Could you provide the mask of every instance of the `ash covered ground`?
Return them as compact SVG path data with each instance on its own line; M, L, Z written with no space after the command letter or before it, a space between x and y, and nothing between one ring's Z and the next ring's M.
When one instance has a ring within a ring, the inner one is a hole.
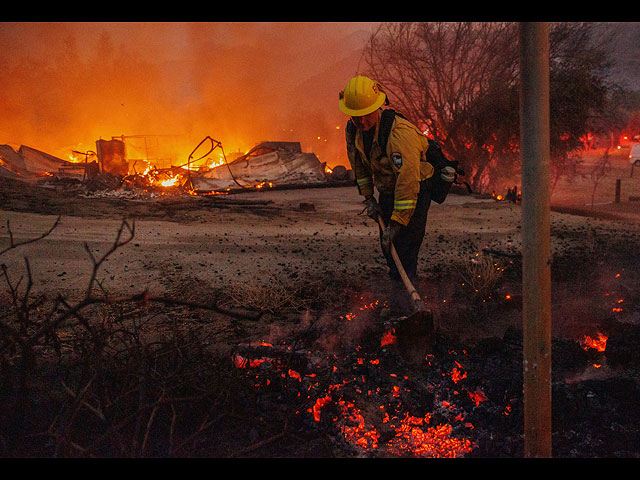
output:
M396 345L386 341L392 319L385 262L379 250L376 226L361 213L363 206L354 187L268 191L222 196L167 196L131 198L92 198L1 179L0 244L34 238L47 231L61 214L60 222L46 238L5 252L0 259L5 266L4 322L14 322L11 289L25 275L25 257L29 263L32 320L56 317L48 308L61 295L71 307L84 299L93 268L90 251L97 259L111 248L123 217L136 224L133 238L106 258L96 275L102 295L131 301L90 307L82 318L97 324L105 340L98 343L95 328L61 324L55 340L41 339L28 390L20 389L20 348L4 356L5 413L20 404L23 412L2 428L3 456L202 456L278 457L427 456L522 457L521 205L468 195L451 195L445 204L431 206L421 257L418 288L441 326L435 344L422 365L408 364ZM632 215L616 220L552 212L553 453L560 457L637 457L640 453L640 418L636 410L639 386L637 343L639 332L640 225ZM607 336L605 351L586 346L585 337ZM137 303L134 295L144 292L165 302ZM126 352L147 360L143 374ZM233 362L240 350L246 363ZM140 400L143 383L146 401Z

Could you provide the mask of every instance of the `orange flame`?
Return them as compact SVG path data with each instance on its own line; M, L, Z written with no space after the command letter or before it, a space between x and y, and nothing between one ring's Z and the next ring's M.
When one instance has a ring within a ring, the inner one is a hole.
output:
M179 176L177 175L175 176L170 178L166 180L160 182L160 185L165 187L174 186L176 185L179 179Z

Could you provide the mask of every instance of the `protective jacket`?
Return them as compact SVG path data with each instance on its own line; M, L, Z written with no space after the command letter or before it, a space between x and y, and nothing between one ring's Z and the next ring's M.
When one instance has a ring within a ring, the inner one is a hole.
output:
M356 181L359 193L365 197L373 195L374 187L382 194L394 196L394 206L391 219L404 226L408 225L416 207L421 181L430 178L434 172L434 168L426 159L426 152L429 147L428 138L415 126L403 117L396 115L390 131L385 152L379 143L379 132L381 121L377 124L369 153L365 150L362 130L351 127L346 129L347 153Z

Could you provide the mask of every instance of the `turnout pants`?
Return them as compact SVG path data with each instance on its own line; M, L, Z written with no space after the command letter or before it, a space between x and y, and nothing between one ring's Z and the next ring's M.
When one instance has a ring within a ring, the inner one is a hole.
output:
M415 284L417 277L417 271L418 255L425 233L428 210L431 202L430 193L428 186L429 181L422 181L416 207L408 225L400 230L394 242L394 245L403 266L411 282ZM388 224L394 209L394 195L380 193L378 202L382 211L382 216L386 226ZM386 261L389 268L389 276L394 284L402 283L401 279L392 256L390 253L386 256ZM379 226L380 241L382 238L382 230Z

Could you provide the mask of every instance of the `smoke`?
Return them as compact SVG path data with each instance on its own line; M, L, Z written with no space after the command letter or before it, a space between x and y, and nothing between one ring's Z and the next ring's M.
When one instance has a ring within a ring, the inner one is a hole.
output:
M304 151L311 151L330 165L347 165L342 128L347 120L337 107L337 93L357 70L360 54L373 25L353 23L231 23L0 23L0 76L1 88L0 143L31 146L62 157L66 149L95 149L96 139L122 135L179 135L185 139L184 156L203 138L208 135L222 142L226 152L245 151L263 140L299 141Z

